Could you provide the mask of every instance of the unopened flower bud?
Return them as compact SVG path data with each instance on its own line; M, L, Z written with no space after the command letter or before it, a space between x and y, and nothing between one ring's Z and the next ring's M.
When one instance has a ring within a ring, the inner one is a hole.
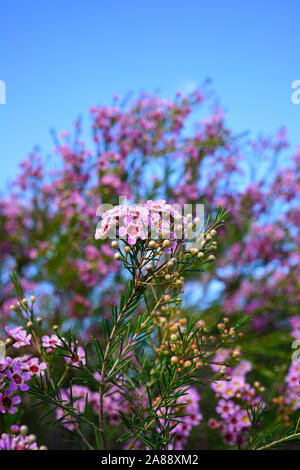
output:
M15 311L16 310L16 306L14 305L10 305L10 310Z
M208 262L214 262L216 259L217 258L213 255L209 255L207 259Z
M36 320L39 325L42 323L42 317L37 317L37 319Z
M30 299L32 303L34 303L36 299L35 296L31 296Z
M115 261L116 260L120 260L121 258L121 254L119 253L115 253L114 256Z
M172 334L170 337L171 341L174 342L177 340L177 335L176 334Z
M213 245L212 245L208 247L208 251L211 252L216 251L217 247Z
M10 346L13 344L13 339L11 338L7 338L5 341L5 346L9 347Z
M44 445L41 445L39 448L39 450L44 451L42 450L46 450L47 452L48 448Z
M197 256L199 260L200 259L204 257L204 253L200 251Z
M33 328L33 324L30 320L29 322L27 322L26 326L28 329L32 329Z
M34 434L30 434L28 437L28 441L30 445L31 444L35 442L36 440L36 436Z
M28 302L26 298L23 298L22 301L23 304L26 305L28 304Z
M163 248L166 248L170 246L170 240L164 240L163 245L162 243Z
M119 248L119 244L118 241L114 240L111 242L111 246L114 250L115 249Z
M190 360L188 360L184 362L184 367L187 368L187 367L191 367L191 363L192 364Z
M145 268L148 272L152 270L152 266L150 263L146 265Z
M26 436L28 433L28 427L26 425L22 425L20 428L20 434L24 436Z
M153 249L154 247L155 249L155 243L152 239L149 243L149 248Z
M176 356L172 356L171 359L171 363L174 364L178 362L178 357Z
M59 327L58 325L53 325L52 329L55 331L57 331Z

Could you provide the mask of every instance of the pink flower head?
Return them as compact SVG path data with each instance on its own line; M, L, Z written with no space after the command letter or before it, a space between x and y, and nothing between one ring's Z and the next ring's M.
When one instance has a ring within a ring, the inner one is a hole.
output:
M208 421L208 426L212 429L218 429L219 425L219 423L216 419L212 418L211 417Z
M223 438L225 443L229 445L233 445L236 444L238 438L238 434L237 433L232 431L226 430L223 434Z
M81 362L84 366L86 362L85 359L85 352L82 346L78 346L75 349L73 345L73 349L72 356L70 357L65 357L65 361L69 363L72 363L72 365L79 366L80 364Z
M129 244L134 245L140 240L145 240L151 232L151 238L155 238L160 235L168 232L168 238L173 238L179 221L181 223L186 220L181 214L177 207L171 205L162 200L153 201L149 200L144 205L126 206L116 206L109 210L103 213L101 222L98 225L95 236L96 240L109 237L115 239L118 235L122 238L127 238Z
M10 414L14 414L17 410L16 406L14 406L18 404L22 401L21 400L19 396L13 396L12 398L13 391L11 390L5 390L4 393L0 392L0 412L4 414L7 412Z
M46 368L47 368L46 363L42 362L40 363L38 358L32 358L26 361L26 366L30 375L43 375Z
M229 418L229 416L233 415L237 409L238 408L236 404L231 400L225 401L227 400L221 399L219 402L217 407L216 408L217 413L219 413L223 419L225 419Z
M29 373L28 372L24 372L19 368L21 367L13 366L12 370L8 370L7 369L6 374L9 380L9 386L11 390L15 391L19 389L22 391L26 391L30 388L29 387L25 382L29 381L31 377Z
M52 334L51 337L44 335L42 338L42 347L44 347L45 348L47 353L50 353L59 346L63 345L62 344L61 340L54 334Z
M15 342L13 345L14 348L19 348L23 346L30 345L31 335L32 334L27 335L26 331L21 328L23 327L16 327L12 329L6 326L5 329L9 336L15 340Z

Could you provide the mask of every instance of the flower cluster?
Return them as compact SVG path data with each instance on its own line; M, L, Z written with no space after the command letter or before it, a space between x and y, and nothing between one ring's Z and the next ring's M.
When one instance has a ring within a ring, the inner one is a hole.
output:
M299 355L296 350L296 356L292 362L289 368L288 373L285 378L287 388L286 393L286 397L287 403L291 405L293 410L300 409L300 364ZM300 333L300 317L293 317L289 320L292 327L291 336L296 340L295 343L299 349Z
M203 418L199 406L199 402L201 398L196 388L194 387L190 387L185 395L183 395L177 400L178 406L177 410L175 409L179 414L181 422L177 424L172 433L174 436L173 441L169 444L169 449L174 449L179 450L183 449L187 442L193 427L198 426Z
M42 372L46 366L43 362L40 364L37 358L31 358L24 356L21 358L14 358L8 357L4 358L0 358L0 412L3 413L15 414L17 410L17 405L21 403L21 399L17 392L26 392L29 388L28 383L32 376Z
M282 387L282 394L279 396L274 398L273 401L278 407L280 414L288 427L291 423L291 417L294 411L300 409L300 360L299 356L300 334L300 316L295 316L290 319L290 324L292 328L291 335L295 340L295 351L292 357L292 361L289 367L288 372L284 380L285 382L285 387Z
M28 431L27 426L23 425L21 426L17 425L13 425L10 429L9 433L3 433L0 438L0 450L47 450L47 447L43 446L39 447L36 441L36 436L32 434L27 435Z
M108 420L110 425L120 425L120 416L119 412L129 413L128 402L116 388L117 387L113 387L109 394L105 395L103 399L103 410ZM97 415L99 414L99 392L93 392L88 387L75 384L72 387L73 410L77 413L84 413L86 410L86 404L90 405L92 411ZM56 407L56 415L57 419L60 419L63 426L72 431L77 422L76 418L67 416L63 408ZM70 402L70 391L63 389L61 392L61 399L64 406L69 406ZM95 378L99 375L96 373Z
M185 223L186 219L181 213L177 205L173 206L167 203L163 200L155 200L157 201L148 200L146 204L131 206L126 205L122 206L116 206L104 212L101 221L100 226L96 229L95 239L114 238L126 239L130 245L135 245L139 239L144 240L148 238L154 239L160 237L171 240L182 238L183 230L182 223Z
M221 432L225 443L229 445L233 445L239 442L242 446L245 443L246 433L251 424L248 412L249 407L256 408L261 401L258 391L263 392L264 388L260 386L259 382L255 382L254 387L246 382L246 375L252 368L251 363L245 360L241 360L239 364L233 368L226 368L225 376L222 380L212 383L212 388L218 401L216 411L221 418L218 420L211 418L208 423L211 428ZM216 354L214 359L216 363L226 360L230 354L229 350L223 350ZM220 372L223 366L214 364L210 367L216 372Z

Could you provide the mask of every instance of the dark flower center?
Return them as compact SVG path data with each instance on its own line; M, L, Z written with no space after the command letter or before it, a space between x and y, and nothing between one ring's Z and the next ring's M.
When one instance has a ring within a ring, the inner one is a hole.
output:
M15 383L20 384L22 383L22 379L20 375L16 374L14 374L13 377L13 379Z
M8 397L6 397L2 399L2 402L4 406L8 408L12 405L12 400Z

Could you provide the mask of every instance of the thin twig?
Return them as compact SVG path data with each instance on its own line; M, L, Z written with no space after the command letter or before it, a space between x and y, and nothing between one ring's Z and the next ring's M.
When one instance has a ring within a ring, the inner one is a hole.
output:
M282 442L290 440L292 438L299 437L300 439L300 433L293 434L278 440L272 442L268 444L257 449L255 450L264 450L268 448L273 447L275 445L282 443Z

